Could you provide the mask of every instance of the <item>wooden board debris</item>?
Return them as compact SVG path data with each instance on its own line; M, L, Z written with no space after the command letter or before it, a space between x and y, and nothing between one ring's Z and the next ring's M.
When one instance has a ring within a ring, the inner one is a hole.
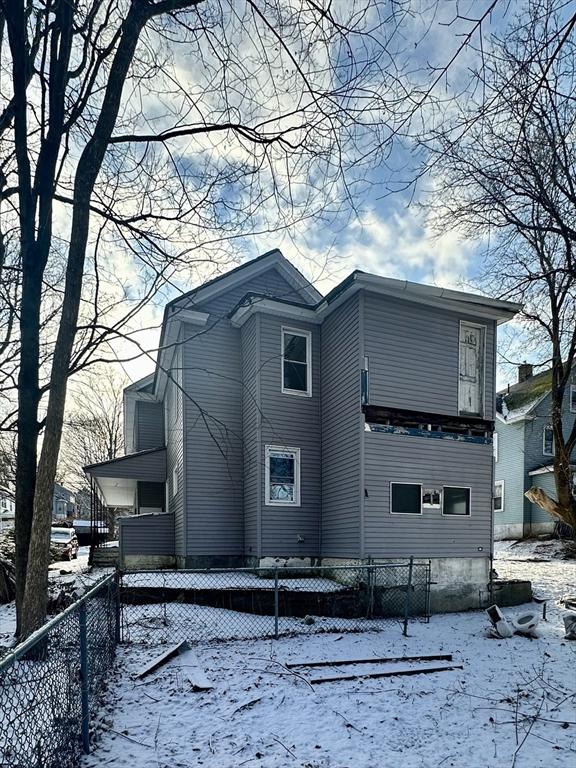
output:
M395 676L405 676L422 674L426 674L459 669L463 669L463 665L445 665L447 666L417 667L410 667L390 669L373 672L363 673L354 673L313 678L309 680L312 685L329 682L335 682L360 679L370 679L383 678Z
M379 657L356 659L347 659L317 660L293 662L287 662L283 665L289 669L301 667L306 667L343 666L361 664L373 664L405 662L430 661L453 661L453 654L435 654L433 655L427 655L396 657Z
M190 645L185 641L184 641L169 647L166 651L159 656L156 657L135 674L135 677L141 679L155 670L164 664L172 658L183 651L188 650Z

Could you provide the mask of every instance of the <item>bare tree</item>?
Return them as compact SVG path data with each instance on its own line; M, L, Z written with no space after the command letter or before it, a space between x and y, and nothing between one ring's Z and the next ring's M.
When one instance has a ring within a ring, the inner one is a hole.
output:
M77 490L87 489L87 480L83 470L83 466L113 459L122 454L124 449L123 428L123 391L129 382L127 378L119 373L113 368L101 365L92 367L76 380L73 389L70 407L65 415L62 437L62 443L58 470L65 481Z
M565 432L561 408L574 375L576 345L576 147L574 140L576 125L576 17L566 17L566 4L556 0L531 0L524 14L500 37L493 37L491 48L485 49L483 67L477 74L477 89L448 113L445 128L433 136L426 146L435 160L439 178L432 210L440 227L459 225L467 235L488 239L481 283L493 295L523 303L522 338L552 370L551 413L555 450L553 461L557 501L537 488L527 492L527 497L576 530L576 500L572 492L571 465L576 443L576 424Z

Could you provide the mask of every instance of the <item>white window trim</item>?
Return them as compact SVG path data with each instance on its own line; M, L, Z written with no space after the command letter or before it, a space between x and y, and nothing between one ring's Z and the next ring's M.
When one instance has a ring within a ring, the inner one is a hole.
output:
M281 329L281 392L284 394L294 395L302 397L312 397L312 335L311 331L290 327L282 326ZM289 389L284 387L284 338L285 334L298 335L306 338L306 347L307 387L306 391Z
M487 325L478 323L470 322L466 320L460 320L458 331L458 368L457 372L458 382L457 406L459 415L470 415L468 412L460 410L460 377L461 349L460 345L461 331L463 325L483 329L483 369L482 376L481 411L476 418L485 418L486 410L486 370L487 348Z
M390 482L390 491L389 510L391 515L410 517L416 517L423 514L422 495L422 483L404 482L397 481L395 482ZM412 512L412 513L407 512L405 513L398 512L394 512L392 508L392 490L394 485L412 485L419 486L420 490L420 511L417 513Z
M500 485L501 487L501 508L499 509L494 508L494 512L500 513L504 511L505 505L505 495L504 497L505 489L505 480L495 480L494 483L495 486Z
M267 445L265 447L265 506L278 506L301 507L301 449L287 446ZM274 500L270 500L270 454L275 452L290 453L294 455L294 501Z
M452 486L444 485L442 489L442 516L447 517L451 519L459 518L466 519L470 519L472 516L472 495L470 486L464 486L460 485L456 486ZM445 494L444 492L446 488L452 488L465 489L469 491L469 510L470 510L468 515L457 515L453 514L445 513L444 508Z
M499 459L499 448L498 433L494 431L493 436L493 454L495 463L497 463Z
M554 440L553 429L552 425L545 425L543 429L542 438L542 452L544 456L555 456L554 445ZM547 453L546 449L546 430L552 430L552 451Z
M576 407L572 408L573 398L576 393L576 384L571 384L570 386L569 397L569 409L571 413L576 413ZM576 399L574 401L576 404Z

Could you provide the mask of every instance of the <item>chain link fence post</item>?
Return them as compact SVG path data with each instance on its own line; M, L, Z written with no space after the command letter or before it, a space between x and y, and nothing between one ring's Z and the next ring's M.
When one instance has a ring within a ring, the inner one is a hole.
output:
M276 566L274 574L274 591L275 589L274 597L274 625L275 627L274 632L274 636L277 641L279 637L279 594L278 573L278 569Z
M116 569L114 576L114 606L115 612L114 616L115 620L115 645L122 643L121 619L120 584L121 586L121 572Z
M408 633L408 624L410 612L410 608L413 570L414 560L413 556L410 557L408 572L408 581L406 589L405 604L405 612L403 628L403 635L406 637Z
M80 674L81 696L81 728L83 749L85 754L90 754L89 727L90 720L89 697L89 679L88 656L86 604L82 603L78 608L80 651Z

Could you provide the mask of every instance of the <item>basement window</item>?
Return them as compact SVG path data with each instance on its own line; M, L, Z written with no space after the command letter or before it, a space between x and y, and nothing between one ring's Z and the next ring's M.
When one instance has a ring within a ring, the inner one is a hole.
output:
M500 512L504 511L504 481L496 481L494 485L494 512Z
M445 486L443 490L443 509L442 514L448 516L458 516L463 517L470 516L471 512L470 498L471 494L470 488L466 487L453 487Z
M391 500L390 505L390 510L392 514L422 514L422 488L421 484L396 483L392 482L390 485Z
M543 434L543 455L554 456L554 443L553 430L552 426L549 425L544 427Z
M265 491L265 504L271 506L281 505L286 506L300 506L300 449L270 446L266 446L265 451L266 484Z
M288 394L294 394L302 396L311 396L311 332L286 328L282 328L282 383L281 392Z
M576 413L576 384L571 384L570 387L570 391L569 395L570 401L570 412L572 413Z

